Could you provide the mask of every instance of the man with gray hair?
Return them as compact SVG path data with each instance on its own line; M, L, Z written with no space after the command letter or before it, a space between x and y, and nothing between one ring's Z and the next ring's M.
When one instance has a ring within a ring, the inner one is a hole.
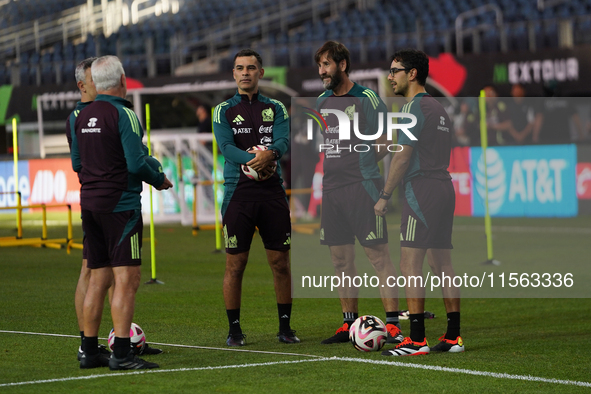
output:
M76 141L72 143L71 152L74 170L78 173L81 186L80 196L83 228L86 236L87 265L91 272L89 283L83 307L84 333L80 368L91 368L104 366L106 357L98 351L98 333L107 289L114 283L111 310L115 335L114 348L108 363L111 370L158 368L157 364L145 361L136 356L130 346L129 333L134 311L135 296L140 280L142 232L142 221L140 196L143 181L161 190L171 188L172 184L163 173L156 171L147 161L147 149L142 142L143 132L139 120L131 109L131 103L125 99L127 92L126 77L120 61L116 56L105 56L93 61L91 68L92 76L98 95L76 118L74 127Z
M82 98L76 105L76 107L69 116L66 122L66 135L70 149L74 140L77 144L74 127L76 118L81 111L94 101L97 95L96 89L92 79L91 70L91 65L98 58L92 57L79 62L75 70L75 79ZM80 274L75 292L75 307L80 334L82 342L84 336L84 329L83 306L88 286L91 271L87 266L87 259L86 248L83 246L83 259ZM148 343L144 343L138 347L132 346L134 352L139 355L150 354L158 354L163 353L161 349L150 347ZM105 345L99 344L99 352L107 357L111 354ZM80 361L83 353L81 344L78 351L78 361ZM112 299L112 285L109 289L109 301ZM76 159L72 159L73 164L79 159L79 155ZM84 235L83 241L83 245L87 242Z
M77 103L75 108L69 116L66 122L66 135L70 149L71 149L73 141L77 145L74 126L76 118L80 112L96 99L96 89L92 81L91 70L91 65L98 58L92 57L79 62L75 70L75 77L77 85L81 95L81 100ZM86 248L83 248L83 258L81 270L75 293L75 308L80 332L81 340L83 339L84 333L83 304L87 289L90 276L90 270L87 266ZM106 356L110 353L104 345L99 345L99 351ZM80 346L78 353L78 361L80 361L82 354L82 346ZM72 157L72 163L80 159ZM86 242L84 238L83 244Z

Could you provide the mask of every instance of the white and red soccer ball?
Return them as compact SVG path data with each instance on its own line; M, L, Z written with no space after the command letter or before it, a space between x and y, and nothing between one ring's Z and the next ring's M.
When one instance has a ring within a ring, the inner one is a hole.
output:
M263 181L270 178L274 174L276 170L276 162L273 162L272 173L264 176L258 172L252 169L251 167L244 164L241 165L242 172L250 179L257 181ZM261 145L256 145L246 150L249 151L264 151L268 149L267 146Z
M131 323L130 332L130 336L131 346L139 350L140 350L145 346L146 340L145 334L143 330L140 326L135 323ZM110 332L108 339L108 345L111 351L113 351L114 342L115 338L115 333L113 328Z
M386 325L377 317L370 315L366 315L358 318L349 328L349 338L354 347L358 350L367 352L380 350L386 342L388 333L387 332Z

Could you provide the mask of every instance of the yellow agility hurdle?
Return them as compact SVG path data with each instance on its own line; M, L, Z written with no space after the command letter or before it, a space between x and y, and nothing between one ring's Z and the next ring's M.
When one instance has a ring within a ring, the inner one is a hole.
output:
M53 204L49 205L45 204L22 206L20 198L20 193L16 192L17 196L17 206L4 207L0 207L0 210L17 209L17 236L13 237L4 237L0 238L0 247L23 246L41 246L58 249L62 248L64 245L68 247L73 236L72 223L72 219L71 204ZM65 238L47 239L47 208L54 208L56 207L68 207L68 220L67 237ZM40 238L23 238L22 233L23 228L22 223L22 210L31 208L42 208L42 234ZM7 192L10 193L16 193L14 192Z

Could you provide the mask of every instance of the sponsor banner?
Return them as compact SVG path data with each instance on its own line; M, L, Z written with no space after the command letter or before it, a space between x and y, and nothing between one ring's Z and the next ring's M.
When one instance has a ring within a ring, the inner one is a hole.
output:
M17 196L15 193L15 188L14 165L12 161L0 162L0 208L12 207L17 205ZM21 200L22 205L28 205L27 202L30 195L29 168L29 161L18 161L18 175L19 181L18 186L18 190L21 194L22 199ZM0 213L14 212L16 210L6 210L2 209Z
M591 215L591 145L581 144L577 146L578 161L576 172L576 190L579 201L579 213L585 215Z
M576 195L576 144L556 145L488 148L486 155L488 182L489 212L491 216L508 217L569 217L576 216L578 212L578 203ZM485 192L484 162L481 148L471 148L471 168L473 183L473 216L483 216L485 212L484 200Z
M452 179L455 191L456 202L455 203L455 216L472 216L472 182L470 170L470 147L457 147L452 149L449 170Z
M576 180L577 188L577 196L579 200L591 200L591 162L584 162L580 163L577 163L576 172L577 182Z
M478 96L478 90L491 82L498 88L500 96L509 96L511 85L517 83L524 85L528 95L541 96L545 94L544 87L556 83L560 88L560 95L565 96L588 92L588 87L591 80L588 73L580 71L591 68L591 60L588 55L589 51L589 46L579 46L571 49L546 49L542 51L537 51L534 56L530 51L522 51L507 53L495 53L475 55L467 55L458 60L469 72L459 95L466 96Z
M45 204L70 204L73 211L80 211L80 185L77 174L73 171L72 167L71 160L67 158L61 159L29 160L29 178L31 181L31 192L28 201L30 205ZM68 207L61 207L59 208L52 208L52 210L66 211Z

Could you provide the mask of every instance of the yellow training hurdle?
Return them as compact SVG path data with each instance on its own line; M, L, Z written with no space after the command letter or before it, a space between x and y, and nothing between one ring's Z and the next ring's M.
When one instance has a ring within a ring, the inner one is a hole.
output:
M38 247L42 246L52 248L59 249L71 242L73 236L72 223L72 213L70 204L41 204L22 206L20 192L0 192L3 194L17 194L17 206L0 207L0 210L8 210L17 209L17 236L11 237L0 237L0 247L23 246L34 246ZM67 237L63 238L47 239L47 208L54 208L56 207L68 207L68 220ZM23 238L22 209L42 208L42 234L40 238Z

